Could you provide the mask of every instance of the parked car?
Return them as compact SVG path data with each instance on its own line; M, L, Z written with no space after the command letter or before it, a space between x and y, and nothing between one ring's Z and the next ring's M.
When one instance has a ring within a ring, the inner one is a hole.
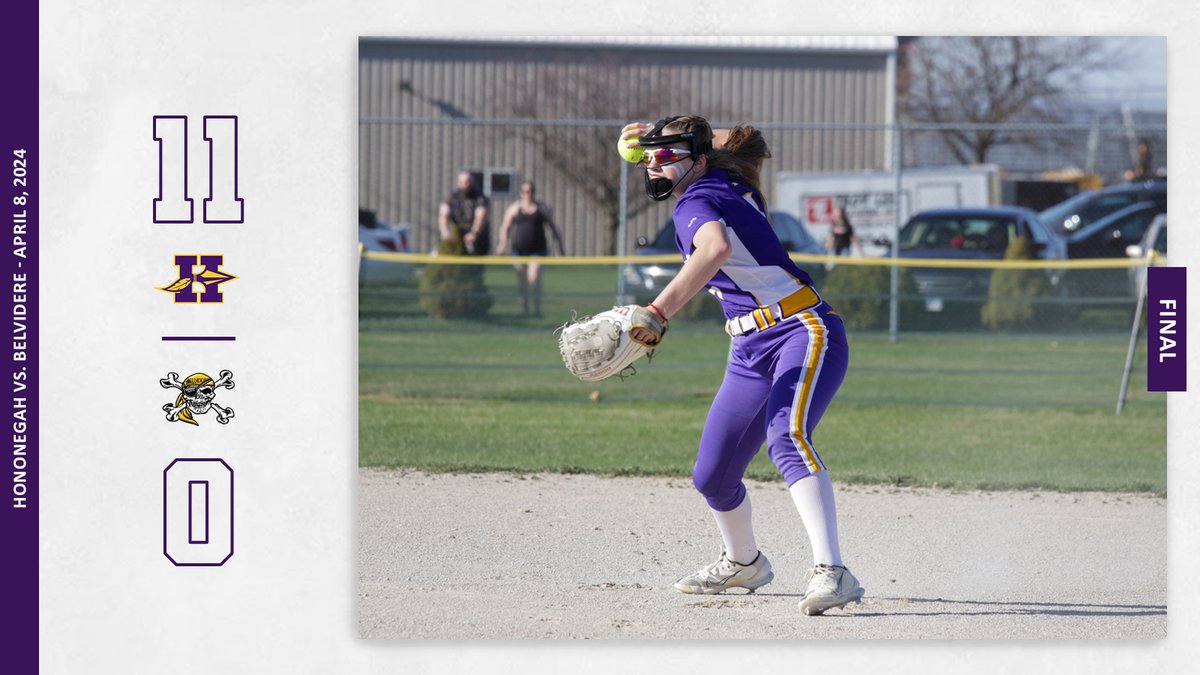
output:
M1129 246L1140 242L1154 218L1167 212L1165 205L1150 201L1143 201L1125 207L1098 219L1083 227L1067 235L1067 254L1070 259L1087 258L1117 258L1124 257Z
M1067 237L1067 255L1072 259L1105 258L1126 258L1128 248L1142 241L1155 217L1165 216L1165 207L1149 200L1130 205L1096 220ZM1088 269L1070 269L1066 277L1068 291L1073 297L1086 298L1091 302L1099 300L1121 304L1127 302L1132 296L1128 282L1128 274L1118 268Z
M1140 242L1127 247L1126 254L1130 257L1136 259L1145 259L1151 250L1162 256L1167 256L1167 217L1165 213L1156 216L1147 229ZM1146 269L1144 265L1129 268L1130 292L1135 298L1141 289L1140 284Z
M626 264L624 274L627 292L633 295L635 302L642 303L652 301L679 271L681 263ZM827 250L811 235L797 218L784 211L770 211L771 224L782 244L789 252L806 254L825 255ZM637 241L637 255L648 255L679 254L674 240L675 232L673 220L668 218L653 240L649 241L643 237ZM802 268L814 277L814 284L818 285L824 271L824 266L801 264Z
M1145 258L1151 249L1162 256L1167 256L1167 215L1163 213L1155 216L1139 243L1131 245L1126 249L1126 255L1133 258Z
M1066 240L1052 233L1040 220L1036 212L1023 207L1003 206L999 207L953 208L928 210L914 214L900 230L897 256L903 258L922 258L946 260L1002 260L1010 243L1020 236L1028 239L1041 259L1064 259L1066 255ZM913 267L910 272L918 292L923 297L927 311L938 312L945 310L945 300L985 301L987 297L993 268L955 268ZM1057 286L1061 270L1046 270L1052 284Z
M359 209L358 243L367 251L410 253L411 228L409 225L394 225L377 219L374 212ZM381 260L372 260L364 256L360 258L359 271L359 285L393 284L411 281L414 276L413 264Z
M1083 192L1040 212L1039 217L1053 232L1065 236L1079 231L1094 221L1131 205L1148 201L1157 205L1161 212L1165 212L1167 201L1167 184L1165 178L1145 181L1120 184L1097 190Z

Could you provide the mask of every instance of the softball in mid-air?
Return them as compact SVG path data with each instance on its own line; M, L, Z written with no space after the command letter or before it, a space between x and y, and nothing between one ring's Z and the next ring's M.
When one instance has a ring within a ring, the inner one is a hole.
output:
M637 142L640 137L634 137L627 140L619 139L617 145L618 152L625 161L632 163L637 163L641 161L645 150L641 147L629 147L625 144L629 142Z

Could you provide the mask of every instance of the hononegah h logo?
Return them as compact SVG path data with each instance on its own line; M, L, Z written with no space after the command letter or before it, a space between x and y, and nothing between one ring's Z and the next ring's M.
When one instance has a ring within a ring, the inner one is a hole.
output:
M199 255L176 255L173 260L178 270L178 278L168 285L158 289L173 294L175 303L223 303L223 296L220 285L238 277L219 270L224 261L222 255L208 254ZM199 294L196 286L200 285Z

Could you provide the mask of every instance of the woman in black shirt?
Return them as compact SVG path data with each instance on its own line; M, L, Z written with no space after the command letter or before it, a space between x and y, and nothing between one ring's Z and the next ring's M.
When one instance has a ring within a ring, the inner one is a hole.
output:
M513 204L506 210L500 232L498 251L501 255L508 253L510 248L513 255L522 256L545 256L549 254L546 233L547 227L555 239L559 255L565 255L562 239L553 221L549 207L535 199L535 187L532 181L524 181L520 188L519 201ZM536 262L515 264L523 313L532 315L541 317L541 265Z

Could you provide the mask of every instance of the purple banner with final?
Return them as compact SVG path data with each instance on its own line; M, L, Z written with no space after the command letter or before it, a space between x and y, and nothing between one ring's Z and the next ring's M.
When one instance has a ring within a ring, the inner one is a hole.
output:
M0 252L3 263L3 310L7 325L3 359L7 367L4 403L5 455L0 478L0 546L3 575L3 626L0 648L3 652L2 672L24 675L38 673L39 623L39 524L38 331L39 188L38 105L38 3L33 0L17 0L6 5L5 38L0 43L0 54L5 70L5 104L0 110L0 172L0 211L7 244Z
M1150 267L1147 272L1147 296L1148 358L1147 371L1148 391L1161 392L1186 392L1186 267Z

